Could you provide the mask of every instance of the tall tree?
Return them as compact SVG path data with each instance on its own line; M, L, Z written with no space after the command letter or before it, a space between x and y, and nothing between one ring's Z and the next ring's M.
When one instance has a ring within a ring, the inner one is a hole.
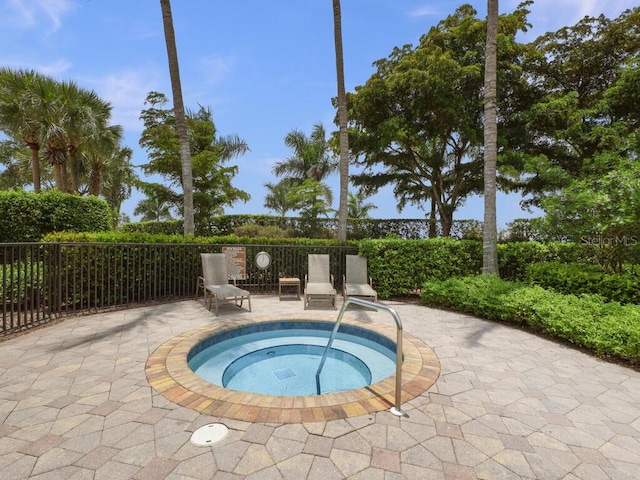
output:
M4 67L0 71L0 129L8 135L21 141L30 148L34 190L37 194L41 191L40 152L42 145L42 138L44 127L41 117L42 111L41 105L38 101L38 92L50 91L53 87L53 80L34 71L22 70L15 71Z
M623 86L640 54L640 7L624 11L617 19L608 19L602 15L598 17L585 17L575 24L538 37L527 52L523 68L529 77L530 91L528 95L533 101L519 112L523 122L522 131L527 133L505 148L521 156L515 165L521 174L519 188L530 197L529 204L539 206L544 198L586 175L599 174L593 167L602 164L594 159L606 151L617 152L618 158L627 158L633 154L625 138L637 128L612 102L615 89ZM626 105L637 111L631 96Z
M186 117L182 94L177 50L175 38L170 0L160 0L170 74L177 134L180 148L180 154L182 169L183 208L184 224L184 235L191 235L195 233L193 194L193 183L191 157L187 127Z
M0 129L15 140L23 143L30 148L34 191L38 192L41 188L40 150L44 147L44 158L53 166L57 190L84 194L80 186L83 166L78 162L79 155L94 142L104 143L105 135L111 139L113 148L118 148L121 137L121 127L109 125L111 110L110 104L99 98L94 92L80 87L73 81L60 82L50 77L32 71L1 69L0 74ZM67 169L71 174L71 182L67 182Z
M25 154L25 150L21 142L19 143L11 139L0 140L0 178L0 190L8 190L16 188L23 188L31 183L31 165L29 156Z
M348 141L347 108L345 85L343 45L342 38L341 15L341 7L340 0L333 0L334 26L334 39L336 60L337 82L337 105L339 125L339 140L340 152L339 156L340 192L339 199L337 239L345 242L347 234L348 198L349 170L349 145Z
M235 188L232 184L233 177L237 174L238 167L234 165L223 165L228 161L247 152L250 147L236 135L218 136L212 112L203 106L196 112L186 111L187 129L192 156L194 220L199 227L213 216L223 214L223 206L232 205L238 200L247 201L250 197L245 191ZM173 110L162 108L169 101L162 93L152 92L147 96L146 104L150 106L141 113L144 126L139 145L148 151L149 163L141 166L146 174L159 174L170 183L163 193L163 201L169 202L176 212L182 212L182 195L172 189L180 189L182 179L180 150L175 125L176 120Z
M99 97L95 92L84 89L72 82L62 82L61 87L61 93L67 114L65 118L64 125L68 158L68 169L71 179L68 189L70 193L80 193L80 176L82 167L79 163L79 155L94 142L99 145L99 150L106 153L107 159L113 151L119 149L122 136L122 127L109 125L111 114L111 105Z
M141 215L141 222L156 222L172 220L171 207L168 203L160 198L155 196L149 191L147 191L148 196L145 198L139 201L134 211L134 215Z
M294 205L289 197L289 192L296 184L296 182L289 178L285 178L275 184L268 182L263 185L269 190L264 200L264 207L275 212L282 217L285 217L288 211L294 209Z
M109 160L106 168L99 169L100 181L100 194L107 202L111 209L115 227L119 224L122 216L120 212L122 203L131 196L133 185L137 183L137 178L134 167L131 160L133 153L131 149L127 147L120 147L109 152ZM96 169L92 168L92 178Z
M407 45L394 49L389 57L375 62L377 70L362 87L356 87L355 93L348 95L351 153L364 168L362 173L352 176L352 183L372 193L387 185L392 186L400 212L409 203L425 209L433 227L438 220L442 236L450 234L455 211L473 194L483 192L482 124L483 118L483 73L486 41L485 21L476 18L477 12L468 4L460 7L421 38L418 46ZM498 75L513 77L513 82L521 81L518 66L520 55L515 36L520 31L526 29L527 2L523 2L513 13L505 16L499 44L504 51ZM510 99L508 92L499 92L499 98ZM503 82L501 88L511 88L511 83Z
M348 212L348 218L353 219L365 219L370 218L369 211L378 207L375 204L370 202L366 202L367 197L362 190L358 190L355 194L349 192Z
M498 0L487 0L487 15L484 94L484 211L483 234L483 274L498 274L497 235L497 222L496 199L497 182L496 180L498 132L497 128L497 44L498 22Z
M293 155L282 161L276 163L272 171L277 176L290 179L292 188L298 187L308 180L318 183L311 188L302 188L295 193L296 203L299 207L305 197L309 204L302 208L312 224L312 231L317 226L316 221L319 215L330 210L325 203L332 204L332 191L324 181L328 175L334 172L337 166L326 138L326 132L321 122L314 125L310 136L299 130L294 130L288 133L284 138L285 145L293 150ZM319 197L313 194L321 190L323 200L319 200ZM305 187L309 187L311 183L307 182Z

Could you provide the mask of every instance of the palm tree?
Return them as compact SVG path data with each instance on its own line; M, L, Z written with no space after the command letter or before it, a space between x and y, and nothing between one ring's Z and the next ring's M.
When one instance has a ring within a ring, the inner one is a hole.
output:
M160 0L162 13L170 76L171 80L176 128L180 149L180 155L182 167L184 235L194 234L195 229L194 220L193 193L193 181L190 149L185 110L182 95L177 50L175 39L170 0Z
M301 182L306 179L310 179L321 182L338 167L331 157L329 145L326 139L326 133L324 127L320 122L314 125L310 136L306 136L302 131L294 130L285 135L284 144L293 150L293 155L285 160L276 163L272 171L276 176L293 178Z
M171 211L171 207L165 202L163 202L156 198L149 197L140 201L137 205L134 211L134 215L142 215L141 220L143 222L155 221L157 222L169 220L172 220Z
M377 208L376 204L369 202L365 202L367 197L364 192L361 188L356 194L349 192L348 199L348 218L353 219L363 219L370 218L369 213L370 210Z
M65 125L65 131L67 143L68 165L71 178L70 193L80 193L80 180L79 175L82 169L78 162L78 156L82 148L87 148L94 142L98 147L93 149L94 154L98 151L106 152L107 158L114 149L118 148L122 133L122 127L108 125L111 114L111 104L99 98L95 92L82 89L72 82L64 82L61 86L61 94L67 110Z
M51 80L33 71L21 70L15 71L3 67L0 71L0 129L9 136L22 141L30 149L34 191L38 194L41 190L40 158L41 140L43 126L38 111L37 104L34 100L32 94L36 84L43 88L45 83L49 89L53 85Z
M276 163L272 171L277 176L291 179L292 188L298 187L306 181L311 180L318 183L324 199L330 205L332 201L332 191L323 181L330 174L336 170L337 165L331 155L331 151L327 142L325 129L321 123L316 123L309 137L299 130L294 130L285 135L285 145L293 150L293 155L285 160ZM318 197L312 195L308 200L309 206L308 210L313 221L312 229L316 228L316 220L322 210L326 212L327 208L320 208ZM319 190L315 187L311 190L304 190L312 193Z
M497 237L496 188L497 140L497 45L498 19L498 0L488 0L485 69L484 106L484 210L483 237L483 274L498 274Z
M295 209L291 201L289 194L294 185L291 181L291 179L286 178L275 184L268 182L263 185L269 190L264 200L264 207L275 212L282 217L285 217L288 211Z
M341 23L341 9L340 0L333 0L334 22L334 40L336 56L337 86L338 93L337 102L339 125L339 134L340 156L339 164L340 180L340 191L339 202L337 239L341 241L345 241L347 232L347 215L349 172L349 149L347 125L347 110L345 86L344 71L344 65Z
M131 157L132 151L127 147L121 147L120 142L122 131L121 126L111 126L103 130L100 134L93 137L89 143L85 145L79 157L78 168L77 174L84 173L88 176L87 181L87 192L91 195L101 196L104 183L111 170L124 167L123 163L123 159Z
M31 171L31 165L30 156L26 154L22 142L17 142L11 138L6 140L0 140L0 178L0 190L10 190L16 188L24 188L30 184L29 177L26 173Z
M100 194L106 201L110 207L113 215L114 226L118 225L123 217L120 211L122 203L131 196L133 186L137 181L137 177L133 166L131 160L133 153L130 147L118 147L114 152L112 150L107 166L100 170Z

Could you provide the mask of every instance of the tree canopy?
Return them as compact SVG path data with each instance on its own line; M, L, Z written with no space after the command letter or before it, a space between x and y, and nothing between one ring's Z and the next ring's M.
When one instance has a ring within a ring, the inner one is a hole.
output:
M192 160L194 216L196 226L205 224L211 217L222 214L225 206L230 206L239 201L248 201L250 197L248 193L233 186L232 180L238 171L237 165L224 165L230 160L247 152L250 148L238 135L219 136L213 120L213 115L210 109L201 106L195 111L186 110L188 133ZM153 197L157 204L167 203L177 215L182 216L182 166L173 110L165 107L167 99L164 94L157 92L149 92L146 101L148 107L142 111L141 118L144 124L144 129L141 135L140 144L148 153L149 162L141 166L146 175L158 174L167 181L168 185L155 184L143 182L140 187L148 197Z
M114 218L118 218L120 205L131 193L131 186L135 179L131 162L132 151L121 145L122 126L110 124L112 106L94 92L81 87L72 81L60 81L32 70L14 70L3 67L0 71L0 130L8 137L0 148L0 161L5 167L1 175L4 188L18 188L32 186L35 192L41 192L43 182L46 188L53 188L53 178L59 191L77 194L101 195L107 200L114 213Z
M358 164L364 168L363 172L353 177L353 182L372 194L385 185L393 185L399 211L407 204L414 204L428 211L433 222L439 220L443 236L449 235L454 213L471 194L482 192L483 84L486 22L475 17L477 13L470 5L463 5L423 36L416 47L409 45L394 49L390 56L374 63L377 70L365 84L349 95L350 143ZM515 76L518 51L515 38L516 33L526 28L526 9L521 5L513 14L501 17L499 37L502 76ZM506 89L512 86L503 80L499 98L507 98Z

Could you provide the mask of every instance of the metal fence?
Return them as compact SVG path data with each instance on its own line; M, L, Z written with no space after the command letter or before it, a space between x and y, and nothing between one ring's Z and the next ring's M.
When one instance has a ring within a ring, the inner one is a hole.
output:
M226 253L230 272L236 275L238 285L256 294L277 292L279 277L297 277L303 281L307 270L307 256L311 253L329 253L331 261L331 271L336 281L336 288L340 289L345 267L345 255L358 253L356 246L281 245L234 245L91 243L15 243L0 245L0 292L2 300L2 322L0 326L0 336L54 320L62 316L94 313L110 309L123 308L149 303L194 298L197 278L201 273L200 252ZM272 261L267 269L258 268L254 260L259 251L268 253Z

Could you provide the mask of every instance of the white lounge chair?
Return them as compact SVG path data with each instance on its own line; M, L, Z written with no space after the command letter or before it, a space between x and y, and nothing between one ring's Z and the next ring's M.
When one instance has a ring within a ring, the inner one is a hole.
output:
M368 271L367 258L355 255L346 255L346 273L343 279L343 296L345 299L349 296L354 297L360 297L377 303L377 292L373 289L371 277L368 276Z
M220 304L233 302L236 306L241 307L244 299L247 299L248 305L248 310L251 311L251 307L250 292L240 288L235 285L235 278L233 278L233 285L229 283L230 278L227 272L226 258L224 253L202 253L201 258L202 262L203 276L198 278L198 285L204 289L206 303L208 301L208 309L211 310L211 306L215 301L215 314L218 315ZM196 291L196 297L197 299L198 286Z
M308 273L305 277L305 285L303 298L305 310L309 308L311 299L326 299L330 300L334 310L336 307L336 301L337 293L334 287L334 279L330 272L330 259L328 254L308 254Z

